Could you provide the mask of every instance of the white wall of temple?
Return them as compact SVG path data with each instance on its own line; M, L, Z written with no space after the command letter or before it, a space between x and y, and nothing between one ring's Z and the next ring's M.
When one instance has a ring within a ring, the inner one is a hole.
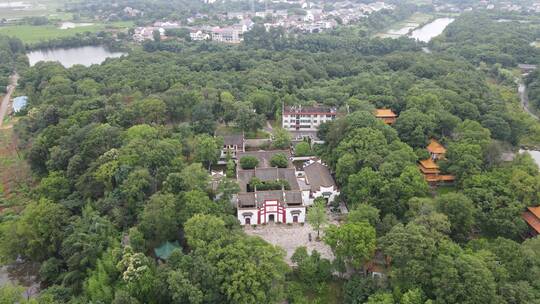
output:
M248 220L250 225L251 224L252 225L257 224L258 214L259 210L256 208L252 208L254 209L238 209L237 213L237 217L241 225L245 225ZM249 218L249 220L245 219Z
M297 219L296 223L304 223L306 218L306 208L302 206L303 207L292 207L286 208L286 223L294 223L294 218L296 215Z
M321 186L319 191L313 193L312 195L313 199L314 199L318 197L322 197L327 198L329 203L333 202L335 199L340 193L334 186L330 187L325 187Z
M307 206L311 206L313 203L314 199L310 197L310 190L303 190L302 193L302 200L304 205Z
M260 224L272 222L272 218L274 223L294 223L296 218L296 222L300 223L304 223L306 219L306 209L303 205L298 207L290 207L282 209L278 212L271 211L267 211L265 215L260 209L254 208L246 208L238 209L237 214L237 218L241 225L258 225L259 213L261 214L261 222ZM283 222L283 210L285 213L285 222Z

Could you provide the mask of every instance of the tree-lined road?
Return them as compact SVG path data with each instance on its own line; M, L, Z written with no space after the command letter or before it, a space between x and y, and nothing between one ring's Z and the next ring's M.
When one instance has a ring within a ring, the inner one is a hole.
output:
M11 76L10 80L10 85L8 85L8 89L2 100L2 102L0 105L0 127L2 126L4 119L8 109L10 100L13 93L17 85L18 78L20 77L16 73Z

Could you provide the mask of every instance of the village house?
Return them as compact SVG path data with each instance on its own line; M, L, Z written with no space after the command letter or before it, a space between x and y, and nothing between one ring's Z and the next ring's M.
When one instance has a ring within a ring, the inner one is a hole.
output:
M518 68L520 69L522 74L528 74L532 72L537 69L537 65L531 64L518 64Z
M191 30L190 33L190 39L193 41L201 41L210 40L211 36L207 33L202 31L203 30Z
M165 35L165 30L164 28L156 27L137 27L134 29L133 40L137 42L142 42L146 40L154 40L154 38L153 34L155 30L159 31L160 35L160 37L164 37Z
M227 19L236 19L240 20L244 19L247 14L243 12L227 12Z
M254 23L251 19L247 18L246 19L242 19L235 25L241 28L242 32L243 33L244 33L251 30L253 28L254 24Z
M212 41L228 43L239 43L243 40L244 26L230 26L222 28L216 27L212 29L211 34Z
M375 112L375 116L380 119L384 121L387 125L391 125L396 122L397 116L391 109L377 109Z
M302 170L304 171L297 172L299 184L302 190L303 202L308 206L312 205L315 199L319 197L326 199L328 203L332 203L340 193L335 181L330 172L329 168L319 159L311 159L304 164Z
M302 194L296 176L296 172L290 161L287 168L281 168L271 167L270 162L271 158L278 153L284 153L290 160L290 155L289 151L256 151L254 152L242 152L238 153L238 159L247 156L254 156L259 160L259 164L256 168L247 170L242 169L239 163L237 167L237 180L241 191L236 195L237 217L241 225L248 225L272 223L305 223L306 207L302 199ZM264 186L264 190L260 189Z
M424 160L420 160L418 166L426 181L433 185L444 183L451 183L455 181L455 176L448 174L441 174L439 166L436 162L438 160L443 159L446 152L446 149L436 140L432 139L426 149L427 149L430 154L430 158Z
M528 224L529 228L530 228L527 236L534 237L540 234L540 206L535 206L537 207L527 207L526 211L522 213L522 217L524 221Z
M123 10L124 14L131 17L143 16L144 14L140 10L134 9L130 7L125 7Z
M157 21L158 22L154 22L153 26L157 28L172 29L177 29L181 27L180 23L176 22L166 21L165 22Z
M245 139L243 134L236 134L234 135L223 135L223 146L221 150L220 157L220 161L226 162L228 155L233 159L237 160L237 154L240 152L245 152Z

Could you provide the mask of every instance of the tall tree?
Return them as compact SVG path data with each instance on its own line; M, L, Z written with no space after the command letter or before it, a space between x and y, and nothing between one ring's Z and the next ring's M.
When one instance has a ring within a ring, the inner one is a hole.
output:
M337 258L356 268L362 267L368 261L369 261L374 253L376 246L376 235L375 230L372 226L365 222L360 222L356 223L349 223L339 226L331 225L326 229L324 240L332 249Z
M307 220L310 225L317 231L317 241L320 237L320 230L323 226L327 224L328 222L326 211L326 204L325 200L321 198L316 198L314 203L309 209L307 215Z

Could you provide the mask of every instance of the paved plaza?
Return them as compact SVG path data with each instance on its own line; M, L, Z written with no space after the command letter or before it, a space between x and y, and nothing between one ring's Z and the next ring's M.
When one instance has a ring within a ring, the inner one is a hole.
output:
M317 232L307 223L303 225L299 224L290 225L284 224L273 224L259 225L255 227L247 226L244 229L248 235L258 236L270 243L286 250L286 262L292 264L290 259L297 247L304 246L308 249L308 253L315 249L320 253L322 257L332 260L335 258L329 246L322 241L316 241ZM311 232L311 241L309 241L309 235ZM323 235L323 231L321 229L321 239Z

